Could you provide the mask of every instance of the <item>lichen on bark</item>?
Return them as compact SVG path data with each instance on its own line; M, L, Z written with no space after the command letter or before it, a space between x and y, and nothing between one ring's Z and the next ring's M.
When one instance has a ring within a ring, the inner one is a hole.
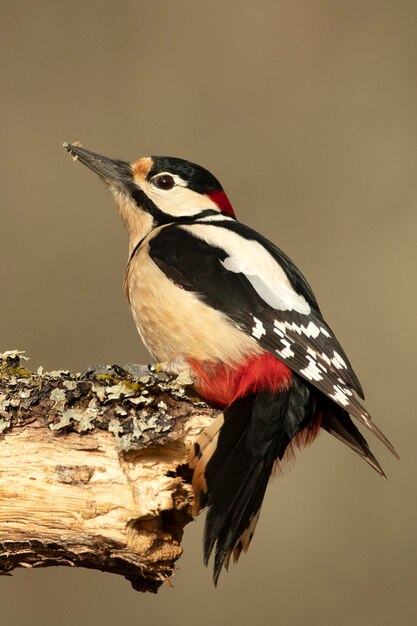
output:
M184 526L191 518L191 500L190 473L187 466L188 449L192 441L216 414L178 380L169 380L157 375L145 366L129 365L95 366L75 375L66 370L29 372L22 352L10 351L0 354L0 513L0 570L7 573L18 566L35 567L60 564L90 567L124 575L136 589L155 591L162 581L170 579L181 550L180 543Z

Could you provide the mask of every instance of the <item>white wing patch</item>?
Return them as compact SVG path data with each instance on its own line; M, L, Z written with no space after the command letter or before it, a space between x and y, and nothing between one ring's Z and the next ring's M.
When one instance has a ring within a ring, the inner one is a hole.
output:
M266 331L264 326L262 322L254 316L253 315L253 319L255 323L255 325L252 329L252 334L255 338L260 339L264 335L266 335Z
M309 361L308 366L300 370L299 373L304 376L309 380L313 380L318 381L323 380L323 375L319 368L317 363L311 356L307 354L305 358Z
M287 360L297 356L295 355L297 341L294 333L309 339L316 339L321 333L327 338L331 336L327 329L318 325L311 321L306 325L294 322L276 320L276 318L273 323L273 332L278 336L281 347L274 348L277 356ZM298 370L300 374L310 381L322 381L328 376L329 372L343 369L347 370L348 366L340 354L334 350L330 355L323 351L319 351L308 345L304 346L305 354L303 355L306 365ZM333 394L330 396L344 406L349 404L348 396L352 396L352 392L341 377L337 379L340 384L335 384Z
M342 390L342 387L336 384L333 385L334 391L334 393L330 394L329 393L329 397L333 399L340 404L344 406L348 406L349 404L349 400L348 395L352 395L352 392L345 387Z
M284 338L281 338L281 342L284 346L285 347L281 350L276 349L277 354L283 358L285 359L294 357L295 355L294 351L292 350L290 341Z
M336 369L347 369L347 365L346 363L340 355L335 351L333 353L333 357L331 360L332 363Z
M300 335L304 334L307 338L317 338L321 332L323 334L326 336L330 337L330 336L326 329L319 327L311 321L307 325L299 324L295 322L291 322L284 321L274 320L274 332L281 336L285 335L288 330L295 332ZM339 364L343 361L339 354L337 355ZM334 353L335 355L338 353ZM329 362L330 365L330 359Z
M304 297L296 292L291 285L283 269L268 251L258 241L250 240L230 230L223 228L219 234L219 228L214 225L204 224L180 225L180 227L198 237L210 245L221 248L229 255L221 262L228 271L244 274L255 290L265 303L276 310L291 311L306 315L310 314L311 310L310 306ZM316 327L318 333L321 330Z

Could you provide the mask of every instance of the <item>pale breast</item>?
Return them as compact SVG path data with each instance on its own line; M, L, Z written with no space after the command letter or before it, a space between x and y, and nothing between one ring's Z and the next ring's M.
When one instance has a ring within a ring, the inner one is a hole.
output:
M143 342L157 361L164 362L178 358L220 361L230 364L241 362L243 356L262 352L253 340L235 327L231 321L221 312L211 308L199 299L196 294L178 287L158 268L148 255L148 242L150 237L155 236L154 231L142 245L130 262L126 276L126 288L135 322Z

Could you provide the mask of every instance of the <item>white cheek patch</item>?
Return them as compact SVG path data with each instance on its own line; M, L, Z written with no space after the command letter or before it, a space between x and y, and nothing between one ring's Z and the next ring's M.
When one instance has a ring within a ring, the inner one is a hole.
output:
M188 188L185 181L179 177L172 176L176 179L176 184L171 190L162 190L155 187L150 183L141 181L140 186L153 203L163 212L176 217L197 215L202 211L208 209L215 209L219 211L218 207L211 199Z

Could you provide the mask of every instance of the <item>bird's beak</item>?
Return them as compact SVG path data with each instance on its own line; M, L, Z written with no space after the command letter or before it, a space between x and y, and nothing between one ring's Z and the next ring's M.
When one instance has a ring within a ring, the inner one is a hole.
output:
M87 150L76 144L72 144L64 143L63 146L75 160L79 161L101 177L106 183L123 188L127 188L132 181L132 170L130 164L125 161L112 159L102 155Z

